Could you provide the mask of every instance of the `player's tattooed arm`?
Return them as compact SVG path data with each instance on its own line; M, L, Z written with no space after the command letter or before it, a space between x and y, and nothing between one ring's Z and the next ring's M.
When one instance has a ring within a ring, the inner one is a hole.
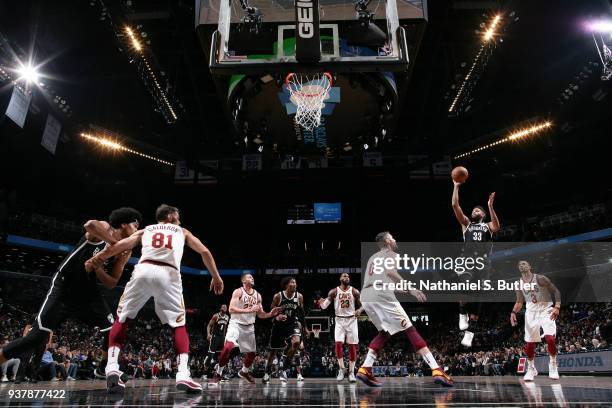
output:
M521 311L523 304L525 300L522 291L518 290L515 291L516 295L516 300L511 313L510 316L510 321L512 326L516 326L517 324L517 317L516 319L517 314Z
M363 306L361 303L359 290L355 288L352 288L353 294L353 296L355 300L355 307L358 307L355 311L355 316L358 317L363 313Z
M541 275L537 275L537 284L547 289L553 296L555 300L555 304L550 316L550 320L556 320L559 315L561 304L561 294L557 287L554 285L548 277Z
M322 298L318 300L318 305L319 305L321 309L325 310L334 300L337 294L337 288L334 288L329 291L327 298Z
M93 220L88 220L83 226L86 232L86 239L91 241L96 239L104 241L112 245L118 242L110 233L111 227L109 223L105 221Z
M215 294L219 295L223 293L224 285L217 268L215 261L211 252L196 236L186 229L184 229L185 241L190 248L199 253L207 269L212 276L210 287L210 290L213 290Z
M491 220L488 224L490 230L492 234L494 234L500 230L501 226L493 205L495 197L496 192L494 192L490 194L488 202L488 207Z
M458 221L463 227L467 227L469 223L469 219L463 212L460 206L459 201L459 189L460 183L456 182L453 182L454 184L451 203L453 210Z

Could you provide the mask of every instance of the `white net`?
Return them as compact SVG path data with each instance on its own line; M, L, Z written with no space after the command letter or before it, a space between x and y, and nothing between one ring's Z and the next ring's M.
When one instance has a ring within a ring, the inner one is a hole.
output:
M329 92L332 82L332 76L328 73L302 74L297 73L290 73L286 78L286 85L290 93L290 100L297 108L295 118L295 122L306 130L312 130L320 125L322 110L324 106L324 100L329 99Z
M314 338L318 338L320 337L321 329L313 329Z

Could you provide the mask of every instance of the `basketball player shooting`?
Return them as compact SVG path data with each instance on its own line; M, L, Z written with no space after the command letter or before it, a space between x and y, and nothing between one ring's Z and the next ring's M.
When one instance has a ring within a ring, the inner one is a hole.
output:
M182 292L182 284L180 272L180 264L185 244L201 255L204 264L212 276L210 287L216 295L223 293L223 283L211 252L200 240L189 231L180 226L179 209L163 204L156 211L157 224L150 225L100 252L88 261L94 266L102 264L105 260L116 254L129 250L140 244L142 245L142 254L122 295L117 310L117 318L112 327L109 338L108 364L106 368L107 386L109 393L123 393L125 386L118 362L120 350L125 341L128 321L135 318L140 310L150 298L154 298L156 314L162 322L173 327L178 369L176 376L177 389L189 392L201 392L202 386L191 379L188 364L189 338L185 326L185 310Z
M108 333L112 325L111 313L101 295L99 284L110 289L116 285L131 254L129 249L115 252L112 266L106 262L100 262L95 265L85 265L86 261L101 251L109 244L113 244L122 239L129 236L137 230L142 217L136 209L124 207L114 210L109 217L109 221L89 220L84 226L86 233L60 265L52 280L51 285L36 318L36 322L24 337L15 339L0 350L0 364L9 359L38 352L48 340L50 334L69 318L75 318L99 328L104 335L103 348L108 347ZM100 365L106 364L106 355Z
M464 243L463 253L465 254L472 249L470 256L477 255L484 255L488 256L492 247L485 249L486 254L478 253L483 251L481 243L492 242L494 234L500 230L500 225L499 220L493 206L495 197L495 192L491 193L488 200L488 208L491 219L491 222L484 222L487 214L483 207L479 206L474 207L469 218L464 213L459 203L459 188L465 180L462 181L454 176L453 181L454 185L452 197L452 207L457 220L461 226ZM470 305L464 302L460 302L459 321L459 329L465 332L461 344L467 347L471 347L474 336L473 332L469 330L470 326L470 321L477 321L479 316L480 303ZM457 278L470 279L478 279L479 277L461 274L456 272Z
M350 275L344 272L340 277L340 286L330 290L327 298L318 300L321 309L326 309L333 301L335 312L335 350L339 368L336 380L341 382L344 378L345 367L344 366L343 345L346 341L349 347L349 367L348 374L349 382L355 382L355 365L357 357L357 350L359 342L357 317L364 311L360 301L360 292L355 288L350 286Z
M388 258L396 259L397 242L389 232L381 232L375 237L380 251L371 256L368 262L362 290L362 302L363 308L378 331L377 336L370 342L367 356L363 364L358 370L357 378L368 386L379 387L383 385L373 374L372 367L384 345L394 334L401 334L409 341L416 353L420 355L432 370L432 376L435 383L449 387L453 386L453 380L439 366L424 340L412 325L410 319L397 299L394 292L390 290L379 290L375 288L375 282L379 283L378 287L384 287L391 283L396 283L403 280L395 267L389 268L385 267L383 271L375 272L374 267L377 258L384 258L380 265L389 264L384 261ZM407 291L420 302L426 302L425 294L418 290Z
M229 308L224 303L220 308L218 313L215 313L210 320L207 326L207 340L209 344L208 354L203 363L204 369L204 374L203 379L206 379L207 374L212 366L216 363L218 354L223 350L226 333L230 317L227 312Z
M254 379L250 373L249 370L253 363L256 355L256 347L255 324L256 317L266 319L277 315L281 311L279 307L274 308L269 312L265 312L262 307L262 297L254 288L254 277L250 274L244 274L241 279L243 286L233 291L229 309L231 315L223 349L220 355L217 369L213 377L209 383L212 386L218 385L222 378L223 371L229 361L231 352L237 345L241 353L245 353L242 369L238 373L239 377L251 383L255 383Z
M549 355L549 378L559 380L557 362L556 333L556 321L559 315L561 303L561 294L557 287L545 276L533 273L529 261L522 260L517 264L521 275L520 281L524 284L530 284L530 289L525 288L516 291L516 302L510 315L511 326L517 326L517 315L521 310L524 303L526 303L525 324L525 339L526 343L525 350L527 357L527 371L524 377L524 381L533 381L538 374L534 363L536 343L541 342L540 330L543 330L543 337L546 342ZM555 301L553 308L551 294Z

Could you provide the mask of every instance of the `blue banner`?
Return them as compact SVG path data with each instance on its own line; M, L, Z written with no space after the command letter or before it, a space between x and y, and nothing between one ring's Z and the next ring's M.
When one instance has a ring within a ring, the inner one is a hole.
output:
M73 245L69 245L52 242L14 235L9 235L7 239L7 244L37 249L63 253L69 253L74 247ZM256 273L256 269L220 269L219 272L222 276L240 276L247 273L252 274ZM209 272L205 269L200 269L183 266L181 268L181 273L193 275L208 276ZM139 258L133 257L128 262L128 264L134 265L139 262Z

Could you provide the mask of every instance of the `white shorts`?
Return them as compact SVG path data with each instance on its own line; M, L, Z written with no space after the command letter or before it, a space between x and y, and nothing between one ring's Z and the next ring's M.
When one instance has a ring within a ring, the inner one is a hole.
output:
M256 341L254 324L248 325L243 325L231 320L229 321L225 339L226 342L231 342L237 345L242 353L255 352L256 350Z
M525 342L541 342L540 328L542 328L544 335L556 336L556 322L550 319L550 313L552 312L552 308L548 308L544 310L527 311L525 314Z
M180 272L174 268L146 263L139 263L135 267L130 280L126 286L117 307L117 315L120 322L124 323L128 318L133 319L150 298L154 297L155 309L156 313L162 323L168 324L172 327L179 327L185 325L185 310L182 292L182 282Z
M335 316L335 342L340 342L350 344L359 344L358 333L358 323L356 317L341 317Z
M412 326L411 322L409 318L399 302L381 300L378 302L363 302L362 304L365 311L373 323L379 331L385 331L392 335L401 331L404 331Z

